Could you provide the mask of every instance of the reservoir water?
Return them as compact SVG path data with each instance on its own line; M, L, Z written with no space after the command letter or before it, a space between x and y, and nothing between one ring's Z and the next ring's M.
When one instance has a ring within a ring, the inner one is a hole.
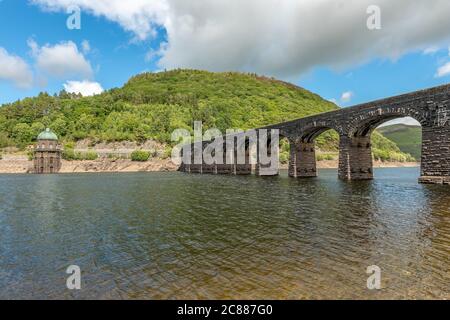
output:
M226 176L192 175L177 173L149 173L46 175L0 175L0 299L77 299L81 298L110 299L335 299L450 298L450 187L417 184L418 168L376 169L376 180L363 182L339 182L336 170L321 170L318 179L300 180L288 178L286 173L270 178ZM79 266L82 273L82 290L67 290L66 285L66 268L71 265ZM381 290L368 290L367 285L367 266L377 265L381 271Z

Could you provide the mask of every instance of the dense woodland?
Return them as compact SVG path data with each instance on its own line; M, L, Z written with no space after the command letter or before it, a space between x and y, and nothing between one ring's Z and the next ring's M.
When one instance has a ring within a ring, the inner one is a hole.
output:
M173 130L179 128L191 129L194 121L202 121L204 129L217 128L224 131L229 128L248 129L290 120L318 113L338 109L336 105L306 90L291 84L253 74L231 73L215 73L191 70L176 70L160 73L144 73L131 78L123 87L110 90L93 97L84 97L62 91L57 95L51 96L44 92L33 98L28 98L0 107L0 148L15 146L22 148L33 142L36 137L45 127L49 127L60 136L64 143L70 143L82 139L90 139L93 144L100 141L143 141L151 139L170 144L170 137ZM377 159L406 161L411 160L409 156L400 152L395 143L374 132L374 154ZM337 133L329 131L318 138L318 146L324 151L336 151L338 144Z

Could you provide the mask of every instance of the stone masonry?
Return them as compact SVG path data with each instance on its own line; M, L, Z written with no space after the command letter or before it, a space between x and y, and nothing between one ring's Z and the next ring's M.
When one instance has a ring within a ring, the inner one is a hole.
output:
M280 133L280 138L287 138L291 146L289 169L289 176L297 178L316 177L317 173L315 155L315 138L327 130L334 130L340 135L338 177L343 180L364 180L373 179L373 174L371 134L379 125L387 121L403 117L411 117L417 120L422 126L423 136L420 183L450 184L450 84L414 92L320 114L296 120L256 129L278 129ZM231 174L237 174L242 171L246 174L250 172L248 163L243 170L237 170L237 165L225 165L213 165L211 169L207 169L204 173ZM263 166L256 162L256 174L261 174ZM200 163L192 170L190 172L202 172ZM179 171L189 172L187 165L183 164ZM263 175L275 175L279 172L271 170Z

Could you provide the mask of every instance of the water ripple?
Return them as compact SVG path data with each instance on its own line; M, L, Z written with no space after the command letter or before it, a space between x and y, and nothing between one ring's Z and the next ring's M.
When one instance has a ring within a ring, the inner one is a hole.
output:
M446 187L417 185L417 169L377 170L375 181L345 183L337 180L334 170L323 170L319 179L307 180L289 179L285 174L271 178L188 175L176 173L94 174L42 176L20 175L16 176L0 175L0 298L13 299L70 299L85 298L108 299L339 299L450 298L450 190ZM67 290L65 269L72 264L80 265L83 273L83 289L75 292ZM382 269L382 290L372 292L366 288L366 267L376 265Z

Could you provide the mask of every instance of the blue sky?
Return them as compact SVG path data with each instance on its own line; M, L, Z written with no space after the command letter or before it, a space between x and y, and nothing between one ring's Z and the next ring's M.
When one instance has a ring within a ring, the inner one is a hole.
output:
M156 66L152 63L145 61L145 57L152 43L139 42L131 44L132 35L121 28L116 24L105 19L82 14L81 16L82 26L80 30L69 30L66 26L67 14L61 13L51 13L42 11L39 7L29 4L23 0L2 0L0 4L0 46L7 50L11 54L19 56L32 66L34 62L30 52L30 48L27 43L29 39L33 39L41 46L48 43L52 45L65 41L73 41L80 49L82 41L87 40L92 50L84 56L91 64L94 71L93 80L98 82L106 89L121 86L133 75L145 71L155 70ZM48 86L34 85L30 88L18 88L12 81L0 80L0 103L10 102L28 96L33 96L42 91L53 93L58 92L63 89L63 83L68 80L80 80L79 77L65 79L48 77Z
M250 0L237 9L227 1L205 2L203 7L197 3L191 6L176 0L141 0L125 5L116 0L111 0L107 6L101 6L101 1L32 0L0 0L0 103L6 103L45 91L54 94L65 87L89 94L89 89L96 91L122 86L131 76L141 72L182 67L206 69L212 71L232 70L253 72L270 75L293 82L345 107L372 100L450 82L449 30L445 25L436 26L441 11L448 12L449 6L440 0L433 0L437 6L435 11L417 16L415 12L420 9L403 0L397 2L401 8L390 8L387 1L382 0L386 26L378 32L365 30L366 13L364 7L346 7L341 3L339 14L309 5L297 8L319 15L316 19L290 19L292 7L275 7L279 15L286 14L286 18L279 23L266 18L271 16L260 7L261 2ZM67 18L66 7L72 3L79 4L81 12L81 30L69 30L66 25ZM274 0L266 0L266 7L275 4ZM328 22L315 25L320 18ZM400 16L401 12L410 16ZM336 25L331 24L334 18Z

